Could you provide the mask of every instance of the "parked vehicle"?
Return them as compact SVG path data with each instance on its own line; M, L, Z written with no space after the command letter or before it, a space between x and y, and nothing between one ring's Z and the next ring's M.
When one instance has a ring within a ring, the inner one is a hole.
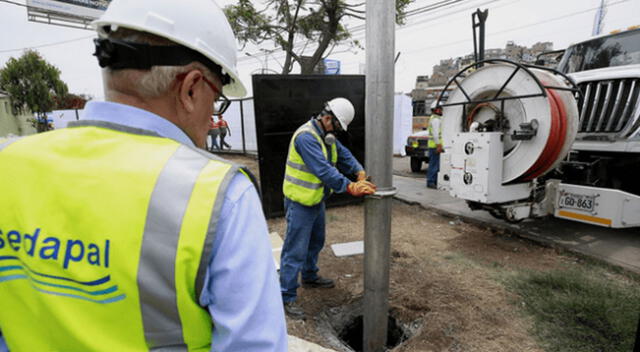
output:
M613 188L640 195L640 183L637 179L640 175L640 27L630 30L597 37L572 45L566 49L558 69L574 79L582 93L578 106L580 113L580 125L569 159L561 165L564 181L597 187Z
M410 157L410 166L412 172L420 172L422 167L422 162L428 163L428 141L429 139L427 130L422 130L411 135L407 138L407 142L405 148L406 155Z
M483 209L498 217L513 221L549 215L596 225L617 228L640 226L640 66L640 28L631 28L626 31L596 37L570 46L566 50L557 70L498 59L481 61L466 68L449 81L459 87L444 107L443 137L445 146L438 183L455 197L466 199L471 209Z

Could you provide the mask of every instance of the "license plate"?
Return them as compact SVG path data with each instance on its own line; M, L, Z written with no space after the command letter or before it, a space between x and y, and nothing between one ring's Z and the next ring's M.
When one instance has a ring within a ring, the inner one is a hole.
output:
M587 195L571 193L564 192L560 194L559 203L559 207L564 208L570 208L588 212L592 212L594 210L595 202L595 195Z

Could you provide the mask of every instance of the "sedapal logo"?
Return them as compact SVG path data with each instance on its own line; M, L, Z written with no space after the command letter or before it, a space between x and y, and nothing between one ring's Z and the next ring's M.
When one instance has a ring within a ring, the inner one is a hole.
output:
M40 228L36 228L32 233L26 233L15 230L6 230L0 229L0 283L16 280L26 280L30 282L32 288L44 294L63 296L102 304L115 302L125 299L126 295L121 292L108 274L109 260L110 241L106 239L101 243L87 243L78 239L61 239L57 237L43 235ZM61 269L53 273L37 269L45 262L56 261ZM88 280L77 280L78 277L86 277L86 273L93 273L97 271L104 273ZM97 266L103 270L95 270Z

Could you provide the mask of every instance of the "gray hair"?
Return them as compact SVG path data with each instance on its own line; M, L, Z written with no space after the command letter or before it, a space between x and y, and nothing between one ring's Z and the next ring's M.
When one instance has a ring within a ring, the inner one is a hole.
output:
M156 98L167 93L171 86L177 75L196 69L201 71L211 80L212 73L202 64L198 62L193 62L183 66L154 66L147 70L140 70L128 69L114 70L109 68L103 69L103 76L105 87L105 93L108 99L112 91L125 91L130 94L132 93L141 98ZM111 39L116 39L139 44L160 45L178 45L170 40L149 33L137 31L125 28L118 28L117 30L109 33L108 37Z

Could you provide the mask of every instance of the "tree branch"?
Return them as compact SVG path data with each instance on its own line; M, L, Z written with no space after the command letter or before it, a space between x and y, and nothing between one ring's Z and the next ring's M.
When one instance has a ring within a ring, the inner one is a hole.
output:
M367 19L363 16L358 15L354 14L345 14L345 16L355 18L362 20L366 20Z
M365 14L366 12L366 10L357 10L347 7L345 7L345 12L348 11L356 13Z

